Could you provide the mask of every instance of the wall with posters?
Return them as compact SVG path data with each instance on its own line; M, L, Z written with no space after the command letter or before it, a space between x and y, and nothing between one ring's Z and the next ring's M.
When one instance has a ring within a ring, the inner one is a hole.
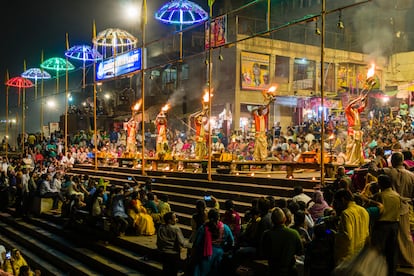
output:
M270 88L269 75L270 55L249 52L243 51L241 54L241 89L246 90L264 90Z

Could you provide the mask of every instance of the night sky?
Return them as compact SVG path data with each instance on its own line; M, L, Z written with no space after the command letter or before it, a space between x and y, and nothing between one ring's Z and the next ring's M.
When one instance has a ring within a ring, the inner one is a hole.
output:
M7 69L11 78L18 76L24 71L24 61L26 61L27 68L40 67L42 49L44 53L44 59L57 56L64 57L66 33L68 33L70 46L78 44L86 44L91 45L93 20L95 20L97 32L110 28L119 28L125 30L138 37L140 44L140 18L133 20L127 18L125 11L128 4L133 3L141 9L142 0L72 0L68 1L60 0L50 0L32 1L14 0L5 2L0 10L0 24L2 28L2 33L0 57L0 119L5 119L5 78ZM154 20L154 14L167 0L147 0L148 14L148 20L147 31L151 28L169 28ZM16 113L13 108L17 109L17 94L14 87L9 89L9 113ZM36 112L36 109L30 109L32 95L28 95L29 115L27 124L30 128L30 112ZM151 37L152 33L148 31L147 40L156 39L156 37ZM61 89L64 89L64 77L61 77ZM206 1L197 1L192 1L207 6ZM31 89L26 93L32 93Z

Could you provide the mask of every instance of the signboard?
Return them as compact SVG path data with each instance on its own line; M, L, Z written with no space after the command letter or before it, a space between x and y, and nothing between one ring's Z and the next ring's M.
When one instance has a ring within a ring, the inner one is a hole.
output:
M210 31L208 22L209 21L205 22L205 49L208 49L211 41L212 46L215 47L221 46L227 43L227 17L226 15L222 15L215 18L211 21L211 37L209 42L209 35Z
M43 125L42 128L43 136L49 138L50 138L50 134L49 127L48 125Z
M241 88L248 90L264 90L270 88L269 79L269 71L270 57L269 55L249 52L241 52Z
M96 80L99 81L109 79L130 73L141 69L142 48L138 48L140 49L135 49L126 53L119 54L118 56L107 59L97 64L96 75Z
M55 131L58 132L59 132L60 128L59 127L59 123L57 122L50 122L49 124L49 128L50 134L54 133Z

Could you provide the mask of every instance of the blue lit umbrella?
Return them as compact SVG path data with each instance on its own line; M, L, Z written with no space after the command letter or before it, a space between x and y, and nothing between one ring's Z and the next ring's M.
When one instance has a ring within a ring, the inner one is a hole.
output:
M30 68L21 74L22 77L29 79L34 79L35 83L35 99L37 99L37 80L40 79L50 79L51 77L51 75L47 72L39 68Z
M172 1L164 5L156 12L155 17L158 20L168 24L191 25L197 23L202 22L208 19L208 12L204 11L202 7L190 1L186 0L172 0Z
M155 18L160 21L167 24L179 24L180 28L180 61L182 58L182 25L190 25L202 22L208 19L208 14L203 8L196 4L190 1L186 0L172 0L172 1L162 6L155 14Z
M85 87L85 77L86 73L85 71L86 65L85 67L86 62L90 62L95 61L102 59L102 55L95 49L88 45L76 45L65 51L65 56L71 59L80 60L83 62L83 87Z

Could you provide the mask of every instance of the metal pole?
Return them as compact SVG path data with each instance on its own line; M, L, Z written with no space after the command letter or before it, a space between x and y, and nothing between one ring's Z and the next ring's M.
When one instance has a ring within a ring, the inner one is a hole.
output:
M146 17L147 17L146 12L147 12L146 7L146 0L144 0L142 12L145 13L142 17L143 22L142 22L141 26L142 30L142 41L141 64L141 88L142 110L141 133L142 137L141 158L141 173L144 177L146 175L145 168L145 73L145 65L146 65L144 61L145 55L145 35Z
M23 88L22 97L22 138L22 154L24 154L25 136L25 113L26 97L25 88Z
M270 21L271 17L271 0L268 0L267 3L267 30L269 31L271 26L269 25L271 25Z
M42 76L41 83L41 94L40 111L40 125L41 141L43 141L43 136L44 112L44 79ZM43 63L43 52L42 50L41 57L41 63ZM43 68L41 68L42 75L43 77L44 72Z
M8 141L9 139L8 134L9 116L9 102L8 98L9 94L9 86L7 86L6 89L6 130L5 128L6 134L6 141L5 139L6 145L6 150L5 148L6 154L6 160L8 157Z
M94 59L93 64L93 83L94 111L94 115L93 113L94 119L94 139L93 137L94 145L94 170L97 171L98 169L98 160L97 156L98 152L97 151L97 118L96 120L97 114L97 107L96 105L97 101L96 80L96 59ZM95 19L93 22L93 28L92 33L93 41L96 37L96 30ZM94 45L96 51L97 44Z
M211 115L212 111L212 96L211 98L212 90L211 92L212 86L212 47L211 34L212 30L211 30L212 8L213 4L213 0L209 6L209 18L208 22L209 26L208 43L209 48L208 51L208 110L209 114L208 115L209 119L208 126L208 151L207 149L208 155L208 180L211 181L212 179L212 155L211 151L212 141Z
M65 148L64 146L65 151L65 155L67 155L68 149L68 98L69 94L68 89L68 60L66 57L66 74L65 79L66 82L65 87L65 128L64 132L65 138L64 137Z
M94 110L94 115L93 113L94 119L94 139L93 137L94 145L94 169L96 172L98 169L98 159L97 157L98 153L98 149L97 145L98 141L97 136L97 99L96 80L96 64L94 61L94 73L93 90Z
M324 154L325 128L325 109L324 102L325 104L324 81L324 74L325 76L324 70L325 48L325 33L326 29L325 28L326 6L326 0L322 0L321 15L321 43L320 50L321 60L320 71L321 69L320 76L321 99L322 112L321 110L321 169L321 173L320 177L321 181L321 185L325 186L325 163L324 159L325 153Z

